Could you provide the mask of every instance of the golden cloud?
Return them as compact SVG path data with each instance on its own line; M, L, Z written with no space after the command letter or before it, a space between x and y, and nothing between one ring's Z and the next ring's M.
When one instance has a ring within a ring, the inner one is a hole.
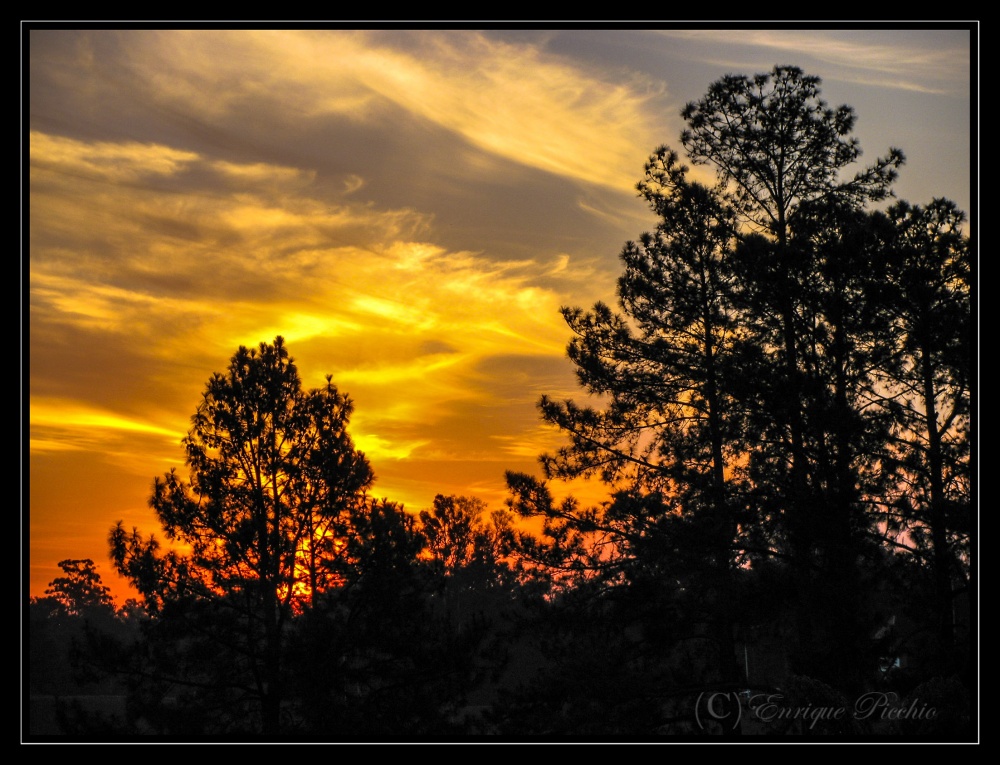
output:
M151 143L127 142L86 142L69 138L51 135L36 130L29 133L29 156L32 167L45 168L58 168L60 172L93 176L112 181L130 182L146 176L170 176L186 170L199 157L196 153Z
M147 91L175 109L212 119L280 97L282 111L310 118L331 114L360 122L382 117L390 104L457 134L480 149L543 171L620 190L632 188L635 173L663 128L653 122L647 107L650 100L661 95L661 85L605 81L585 72L571 62L526 43L500 42L473 30L421 31L418 51L389 46L378 33L346 30L174 30L138 33L122 39L130 44L131 69L148 83Z

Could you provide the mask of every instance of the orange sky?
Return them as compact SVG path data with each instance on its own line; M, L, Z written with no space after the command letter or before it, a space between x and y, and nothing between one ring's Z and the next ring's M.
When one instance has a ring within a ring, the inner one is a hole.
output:
M41 595L63 558L92 558L120 600L127 593L107 562L106 532L120 519L149 533L159 529L146 503L153 477L184 463L179 443L210 374L224 369L235 348L284 336L307 387L320 386L327 372L356 402L351 432L378 475L374 493L423 510L437 493L474 495L500 507L505 469L538 473L537 455L562 443L537 417L539 395L579 396L564 348L570 337L557 309L613 299L620 246L654 224L634 190L646 157L661 143L679 147L680 109L726 72L755 73L787 61L823 78L827 101L854 105L866 158L898 145L907 155L898 194L918 204L945 195L970 212L970 32L958 30L547 30L312 30L282 31L38 29L27 32L25 164L29 185L23 271L28 280L26 377L29 440L24 501L29 594Z

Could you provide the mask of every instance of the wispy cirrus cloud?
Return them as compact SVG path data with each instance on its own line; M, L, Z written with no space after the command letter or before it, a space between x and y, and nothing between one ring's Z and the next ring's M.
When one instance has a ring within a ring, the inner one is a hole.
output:
M957 86L966 87L969 78L968 31L954 31L954 44L930 47L901 37L897 29L889 34L875 30L812 30L746 29L737 31L721 30L660 30L659 34L665 37L716 44L705 47L706 52L717 50L718 45L752 47L771 51L798 59L805 55L834 67L825 79L837 78L861 84L935 94L953 93Z
M625 189L632 187L636 167L656 142L657 128L647 108L662 86L607 81L531 44L500 41L474 31L421 31L410 48L399 45L399 38L385 33L343 30L175 31L144 32L129 40L130 68L156 98L173 109L199 114L201 120L220 120L253 104L262 112L274 109L309 120L333 115L361 123L383 119L391 106L454 133L478 149L530 167L580 181Z

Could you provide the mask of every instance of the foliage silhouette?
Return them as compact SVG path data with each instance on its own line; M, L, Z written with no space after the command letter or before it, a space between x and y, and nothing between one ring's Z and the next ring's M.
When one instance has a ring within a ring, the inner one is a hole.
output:
M97 611L114 611L115 607L114 600L110 593L110 588L104 585L92 559L67 559L59 562L58 567L63 570L64 575L53 580L45 591L46 599L54 605L57 612L63 615L80 616Z
M885 402L893 417L893 455L899 462L898 489L892 522L898 540L927 562L933 578L935 610L941 650L947 652L955 648L955 596L968 588L972 492L970 459L971 393L971 252L969 239L961 230L966 216L948 200L936 199L924 207L900 201L887 211L890 224L886 246L889 256L885 284L884 323L892 328L892 354L881 368L883 386L893 394Z
M126 532L120 522L110 533L111 556L118 570L141 592L158 628L177 646L185 644L185 656L171 655L161 681L176 673L175 681L197 688L209 705L228 710L233 723L243 722L255 705L261 731L272 735L280 729L283 696L282 654L291 615L340 581L335 564L342 553L341 525L355 513L374 477L365 456L355 448L346 430L353 404L329 380L324 388L304 391L297 369L280 336L270 345L262 343L257 349L239 348L225 373L212 375L184 442L191 481L183 481L174 470L155 481L151 501L168 539L191 550L160 553L157 540Z
M681 141L693 163L714 168L718 182L713 188L691 180L677 153L663 146L651 156L637 190L660 219L655 230L623 246L618 311L598 302L591 311L562 309L573 336L567 352L593 405L541 397L541 416L568 435L568 445L540 458L547 479L596 476L609 485L610 499L599 507L580 507L571 497L557 504L544 484L524 474L507 475L513 510L545 519L540 537L521 537L520 553L568 588L620 603L638 592L657 593L639 633L652 636L658 608L675 620L676 636L663 645L666 668L683 653L681 634L697 633L713 647L714 667L696 682L737 682L743 673L733 666L736 643L771 627L766 620L787 619L791 628L782 631L788 664L773 677L809 676L848 695L878 681L873 637L886 616L886 584L905 571L892 556L913 545L937 578L936 611L940 634L950 648L948 615L967 568L969 342L968 247L955 206L940 200L926 210L898 202L885 213L870 208L887 199L904 155L897 149L854 173L860 154L851 107L830 108L820 97L819 80L792 66L753 76L725 76L684 109ZM779 600L767 597L755 582L778 582Z

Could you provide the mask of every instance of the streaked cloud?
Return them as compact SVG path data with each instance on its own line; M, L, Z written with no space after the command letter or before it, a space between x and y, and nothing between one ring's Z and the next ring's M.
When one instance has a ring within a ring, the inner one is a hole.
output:
M112 411L104 411L81 405L74 405L66 400L56 401L33 398L30 405L30 416L33 427L68 430L81 429L89 431L107 429L111 430L160 435L178 439L184 433L161 427L152 423L126 417Z
M186 169L190 163L198 159L197 153L154 144L143 144L136 142L117 142L100 141L90 143L58 136L48 135L39 131L31 131L29 135L29 156L33 167L56 169L63 173L93 175L109 181L130 182L149 175L173 175Z
M651 100L662 95L662 86L649 79L644 86L601 78L535 45L501 41L472 30L422 31L417 34L334 30L145 31L121 39L128 47L129 67L161 104L217 122L255 102L265 111L275 109L310 120L334 115L362 123L384 119L390 105L454 133L479 149L528 166L573 179L620 189L632 187L636 165L656 142L657 126L647 110Z
M969 66L968 32L959 30L952 33L950 45L927 46L909 38L900 39L899 30L813 30L743 29L738 31L726 30L660 30L659 34L668 38L710 43L704 50L711 51L720 45L770 50L781 54L784 61L799 61L804 55L837 68L823 79L837 78L861 84L935 94L965 93L967 89ZM939 42L942 30L937 30Z

